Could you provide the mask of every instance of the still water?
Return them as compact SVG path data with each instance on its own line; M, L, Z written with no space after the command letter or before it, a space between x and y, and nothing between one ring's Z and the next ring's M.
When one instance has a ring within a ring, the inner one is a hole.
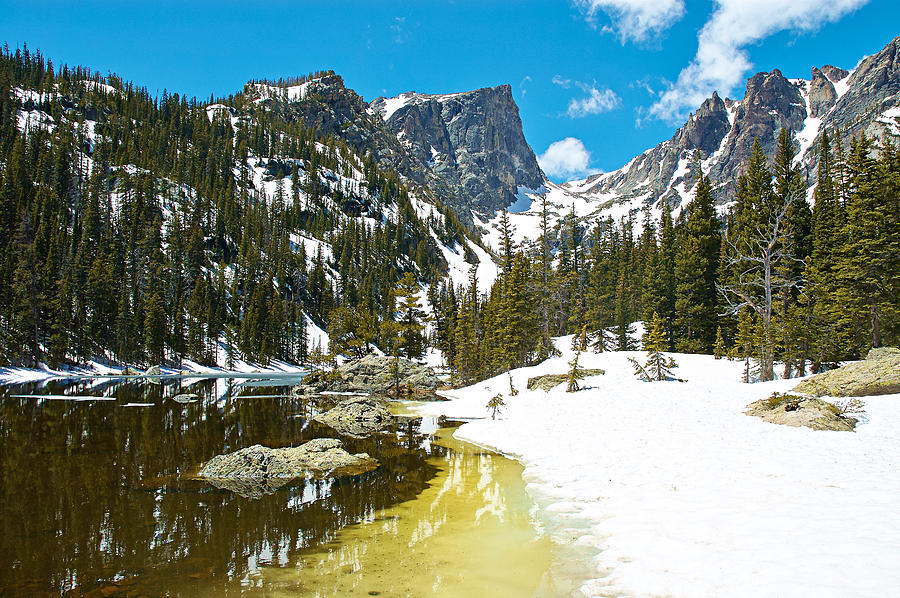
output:
M215 455L259 443L271 447L293 446L317 437L340 437L329 428L311 421L311 416L329 405L290 396L288 380L178 380L158 384L129 380L0 387L0 596L370 596L552 596L564 593L547 575L552 561L550 541L537 530L518 463L457 442L433 420L406 420L394 432L365 439L341 437L350 453L367 452L381 462L379 469L361 475L319 480L297 479L280 488L222 489L194 477L201 464ZM183 392L198 394L196 402L180 403L172 398Z

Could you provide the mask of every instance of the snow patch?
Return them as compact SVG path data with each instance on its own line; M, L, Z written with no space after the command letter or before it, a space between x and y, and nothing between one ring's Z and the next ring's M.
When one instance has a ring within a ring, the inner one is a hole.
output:
M406 106L409 102L416 94L411 92L407 92L397 97L392 98L388 98L384 100L382 116L383 120L386 121L398 110Z

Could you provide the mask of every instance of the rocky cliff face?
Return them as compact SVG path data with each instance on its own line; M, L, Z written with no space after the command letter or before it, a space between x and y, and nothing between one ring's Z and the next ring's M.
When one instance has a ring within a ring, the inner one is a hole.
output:
M340 75L327 75L301 84L287 87L250 84L244 89L246 97L289 121L299 120L320 133L342 138L359 153L372 153L381 165L394 169L412 183L423 188L434 197L466 214L470 208L480 212L493 212L512 203L519 187L539 188L545 180L532 150L525 140L517 107L509 85L451 94L429 95L410 92L395 98L379 98L368 104L353 90L346 88Z
M544 176L538 165L534 153L524 138L521 121L509 85L461 93L434 95L407 93L395 98L379 98L371 103L372 110L383 119L386 126L400 141L410 156L414 168L409 176L424 185L446 202L458 208L468 207L485 212L492 212L513 203L518 187L539 188L544 182Z
M262 105L267 111L272 112L289 122L298 121L324 135L329 135L343 139L352 148L362 155L372 151L382 165L402 172L409 167L405 150L396 138L384 126L382 121L374 115L363 98L353 90L346 87L342 78L337 75L326 75L301 84L287 87L280 87L261 84L248 84L243 91L247 98Z
M810 80L786 79L779 70L758 73L749 79L742 100L722 99L715 92L670 139L636 157L620 169L564 185L564 190L587 201L603 205L627 203L633 212L646 205L657 206L661 200L676 208L692 199L697 166L694 156L699 155L704 172L711 177L719 204L732 200L735 182L745 167L754 141L757 137L770 159L774 154L780 128L790 129L794 138L797 159L802 164L808 185L814 185L821 132L839 129L844 137L864 134L878 139L880 143L897 143L900 131L900 38L896 38L878 53L863 60L853 72L829 65L812 69Z
M823 124L831 130L836 126L849 135L858 135L864 132L871 137L875 137L882 141L895 140L900 131L897 122L900 112L897 108L900 103L900 36L891 42L880 52L864 59L846 80L847 88L828 115L824 117Z

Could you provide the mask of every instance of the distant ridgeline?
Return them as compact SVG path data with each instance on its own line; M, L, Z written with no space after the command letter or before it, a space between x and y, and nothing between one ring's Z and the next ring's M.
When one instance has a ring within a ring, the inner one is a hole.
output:
M789 127L776 129L772 139L745 140L733 126L716 134L739 145L742 166L711 181L703 173L706 154L678 158L693 175L689 196L674 209L664 194L612 218L600 208L584 217L552 205L550 192L535 193L533 238L519 246L506 212L496 218L497 255L490 255L466 226L510 204L520 189L548 188L578 199L573 188L548 184L524 138L508 86L444 95L408 94L366 103L330 70L291 80L250 82L236 95L203 103L164 93L159 99L113 75L104 78L80 68L54 68L38 54L17 50L0 54L0 353L13 364L74 362L98 355L130 363L260 361L272 359L321 363L337 355L358 356L374 348L415 359L430 345L442 351L457 382L471 381L537 361L552 353L551 337L573 333L592 350L630 349L632 322L662 318L669 350L726 354L755 361L757 379L771 379L777 361L789 376L860 355L870 346L900 344L900 154L890 142L874 142L861 131L820 129L801 162ZM807 192L810 164L815 164L815 191ZM592 182L611 186L614 176ZM423 285L430 311L422 306Z

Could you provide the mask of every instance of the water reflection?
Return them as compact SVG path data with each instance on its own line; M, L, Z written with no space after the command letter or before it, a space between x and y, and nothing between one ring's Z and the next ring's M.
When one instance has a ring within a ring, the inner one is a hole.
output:
M380 509L418 496L438 471L433 461L448 450L425 442L417 422L407 422L398 433L367 439L343 438L349 452L368 452L383 464L378 470L358 476L326 480L299 480L258 499L246 498L191 478L200 464L215 455L259 443L273 447L292 446L320 436L336 436L330 429L308 421L318 406L287 395L283 387L255 385L244 390L232 380L163 381L160 385L110 380L4 387L0 394L0 595L137 596L186 595L229 595L248 590L241 585L262 563L285 564L292 553L332 542L340 528L373 518ZM72 394L114 397L114 401L76 401L10 397L15 394ZM199 394L198 402L181 404L169 399L183 391Z
M521 466L505 458L453 441L448 430L439 431L435 442L452 450L430 459L441 470L424 491L413 500L392 505L339 532L334 541L299 551L292 561L253 570L244 581L251 595L336 597L378 595L416 597L433 596L489 596L493 598L568 595L576 588L567 580L550 578L551 552L550 539L536 534L529 501L521 476Z

